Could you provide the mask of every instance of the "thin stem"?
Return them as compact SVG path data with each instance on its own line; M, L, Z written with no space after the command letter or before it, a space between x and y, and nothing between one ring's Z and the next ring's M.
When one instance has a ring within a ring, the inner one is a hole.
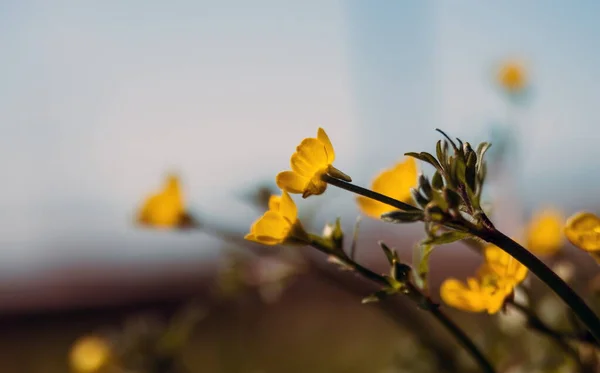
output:
M332 177L326 174L321 176L322 180L332 185L337 187L365 197L370 198L389 205L401 210L408 211L419 211L420 209L416 207L411 205L389 197L384 195L359 186Z
M469 353L479 365L483 372L488 373L494 373L495 371L491 364L470 338L449 317L428 297L423 294L413 284L407 283L408 291L404 293L410 296L408 297L418 302L417 298L421 301L423 301L427 304L419 304L420 308L430 312L458 341ZM333 256L347 266L351 268L363 277L381 285L388 287L389 283L385 277L374 272L350 259L347 255L340 251L333 251L318 239L313 239L311 245L318 250L328 255Z
M558 276L533 254L495 228L491 230L487 229L475 229L470 232L478 237L501 248L524 265L542 281L549 287L570 307L596 340L600 342L600 319L574 291Z

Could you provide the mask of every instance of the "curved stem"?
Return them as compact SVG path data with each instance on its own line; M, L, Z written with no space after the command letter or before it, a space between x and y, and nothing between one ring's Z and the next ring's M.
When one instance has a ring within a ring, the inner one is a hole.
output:
M499 247L504 250L524 265L559 296L573 311L597 341L600 341L600 320L597 315L593 312L580 296L575 293L565 282L534 255L526 249L496 229L495 228L480 230L475 228L471 233L482 239Z
M389 205L401 210L408 211L419 211L420 209L416 207L411 205L389 197L384 195L359 186L332 177L326 174L321 176L321 179L327 183L340 188L365 197L370 198Z
M479 365L483 372L488 373L494 373L495 371L491 364L470 338L445 313L430 298L423 294L413 284L407 283L408 291L404 293L416 302L423 301L427 304L419 304L420 308L427 311L439 321L457 340L468 352ZM351 268L363 277L383 286L388 287L389 283L385 277L374 272L350 259L347 255L340 251L333 251L321 242L322 241L317 239L312 241L311 246L324 253L333 256L347 266Z

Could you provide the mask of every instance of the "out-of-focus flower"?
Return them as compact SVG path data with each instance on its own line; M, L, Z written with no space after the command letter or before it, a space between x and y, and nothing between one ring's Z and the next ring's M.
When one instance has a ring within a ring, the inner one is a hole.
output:
M556 253L563 245L563 232L564 219L562 215L559 211L552 209L546 209L534 214L527 227L526 232L527 248L535 254L546 255L551 255Z
M512 293L515 287L524 280L527 274L527 268L511 256L496 246L490 245L485 248L485 261L478 271L476 277L468 278L466 284L454 278L447 279L441 286L441 296L444 302L451 306L465 311L474 312L487 311L490 315L498 312L504 303L505 298Z
M371 188L374 191L403 202L408 203L412 201L411 189L416 187L418 182L418 171L415 159L411 157L406 157L403 161L398 163L393 167L382 172L374 179ZM395 208L383 203L360 195L357 200L360 210L366 215L378 220L382 214L395 210Z
M527 267L525 266L503 250L494 245L489 245L484 248L485 263L491 270L497 274L499 278L509 286L513 288L524 280L527 275L528 271Z
M321 180L321 176L327 173L346 181L352 181L349 177L333 167L332 165L335 159L335 153L330 140L323 128L318 128L317 138L305 138L297 147L296 152L292 155L290 163L292 170L279 173L276 178L276 182L279 187L289 193L302 194L303 198L313 195L319 195L325 192L327 187L327 183Z
M72 371L76 373L92 373L99 372L108 365L112 354L111 349L107 341L97 336L85 336L75 341L70 350L69 362Z
M517 93L522 91L526 87L527 83L527 75L525 70L522 64L518 62L514 61L510 61L503 64L500 69L497 76L499 84L510 93Z
M585 212L581 212L576 214L575 214L568 219L564 230L567 238L572 244L583 250L590 252L595 252L600 251L600 218L593 213Z
M174 175L169 175L163 188L161 191L148 197L144 202L138 214L137 221L143 225L155 228L171 228L179 226L186 221L186 214L179 178Z
M476 277L469 277L465 283L453 278L445 280L441 287L440 293L443 301L447 304L455 308L471 312L479 312L486 311L490 314L494 314L501 308L505 298L508 294L503 291L505 287L499 285L497 276L494 276L492 272L488 272L484 275Z
M271 198L269 202L269 210L260 218L252 224L250 231L245 237L245 239L268 245L275 245L285 243L304 243L308 242L308 236L297 217L297 208L294 202L288 193L284 191L280 198Z

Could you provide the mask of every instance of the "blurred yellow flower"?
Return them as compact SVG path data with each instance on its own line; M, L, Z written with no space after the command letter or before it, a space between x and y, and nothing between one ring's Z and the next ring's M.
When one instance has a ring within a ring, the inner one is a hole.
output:
M148 197L143 204L138 214L137 221L141 224L153 227L164 228L169 228L178 226L186 216L184 204L178 177L174 175L168 175L165 185L161 191Z
M595 252L600 251L600 218L595 214L587 212L579 212L568 219L564 230L567 238L572 244L583 250L590 252Z
M494 272L495 272L502 281L514 287L520 283L526 278L528 271L527 267L522 264L503 250L494 245L487 245L484 249L485 264Z
M78 373L91 373L98 372L107 365L111 357L111 349L107 342L102 338L95 336L85 336L75 341L70 351L69 360L70 366L72 371Z
M524 68L519 62L510 61L502 65L498 74L498 81L501 86L511 93L516 93L523 90L527 83L527 79L526 72Z
M335 173L337 177L350 182L350 178L334 168L332 164L335 159L335 153L332 145L325 131L320 127L316 138L305 138L297 147L296 152L292 155L290 163L292 170L279 173L276 178L276 182L279 187L289 193L302 194L303 198L313 195L318 195L323 193L326 189L327 183L321 180L322 175L328 173Z
M440 289L441 298L447 304L458 309L471 312L478 312L487 311L490 315L498 312L504 303L506 297L511 294L516 286L526 278L527 268L511 256L496 246L490 245L484 249L485 261L478 271L476 277L468 277L466 284L456 279L452 278L445 280Z
M506 293L507 287L501 285L500 280L496 274L491 271L480 271L478 278L470 277L467 279L466 284L456 279L452 278L445 280L441 287L440 292L442 300L448 305L461 310L471 312L480 312L487 311L490 315L498 312L502 306L506 297L510 292Z
M403 161L398 163L393 167L382 172L374 179L371 186L371 190L403 202L408 203L412 202L411 188L415 188L418 182L417 165L415 159L411 157L406 157ZM366 215L374 218L379 219L382 214L395 210L395 208L388 205L360 195L357 200L360 210Z
M260 218L251 225L250 232L245 237L245 239L268 245L275 245L285 243L304 243L308 242L308 236L297 217L297 208L294 202L288 193L283 191L281 197L271 197L269 204L269 210Z
M551 255L556 253L563 246L563 229L564 219L562 215L559 211L552 209L547 209L537 213L533 216L526 229L527 248L533 253L543 255Z

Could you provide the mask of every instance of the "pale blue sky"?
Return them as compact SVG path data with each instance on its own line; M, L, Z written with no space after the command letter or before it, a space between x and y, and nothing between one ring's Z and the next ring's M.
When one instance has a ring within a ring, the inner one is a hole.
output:
M494 65L506 57L524 58L532 70L535 94L529 107L512 116L534 142L520 169L523 194L532 206L549 199L568 198L573 206L583 206L584 198L566 190L570 186L589 193L600 189L600 178L594 175L600 154L597 109L600 54L596 48L600 27L597 23L600 5L592 1L580 1L568 7L566 2L518 2L436 1L424 2L306 1L294 3L277 1L161 2L140 1L50 2L40 1L4 1L0 6L0 45L2 49L0 97L0 166L6 175L0 200L0 243L5 263L56 258L56 253L110 257L116 255L157 256L165 246L148 242L170 241L172 254L187 253L194 238L134 231L129 220L141 197L158 186L165 171L176 168L184 178L186 191L193 206L244 228L258 213L230 196L271 177L288 166L290 152L303 137L314 135L318 126L325 126L336 146L338 167L353 175L360 184L367 184L371 176L407 151L431 149L438 137L433 130L436 126L463 137L473 130L475 141L486 139L486 125L506 122L506 103L491 82ZM331 191L332 203L350 213L355 211L350 197ZM104 251L98 252L99 237L115 237ZM118 242L135 248L125 253Z

